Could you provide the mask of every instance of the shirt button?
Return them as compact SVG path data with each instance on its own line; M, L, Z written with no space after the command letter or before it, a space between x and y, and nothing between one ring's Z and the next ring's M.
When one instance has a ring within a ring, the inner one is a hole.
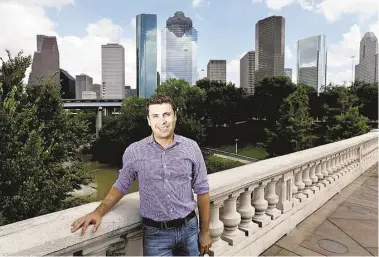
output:
M166 168L166 165L164 165L164 168Z
M167 195L168 198L170 198L170 195Z

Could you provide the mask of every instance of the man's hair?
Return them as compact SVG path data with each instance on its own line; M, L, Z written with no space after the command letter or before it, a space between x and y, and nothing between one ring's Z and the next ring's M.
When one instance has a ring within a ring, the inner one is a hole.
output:
M171 97L170 97L166 95L160 94L155 94L157 95L153 95L148 101L146 107L146 112L148 117L149 113L149 107L150 105L163 104L167 103L170 104L174 112L175 115L176 113L176 107L174 102Z

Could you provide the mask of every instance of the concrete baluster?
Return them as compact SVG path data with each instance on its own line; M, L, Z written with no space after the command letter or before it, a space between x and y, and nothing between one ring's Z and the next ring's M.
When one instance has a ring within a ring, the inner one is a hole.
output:
M211 251L216 255L217 254L223 251L224 248L228 246L228 243L222 240L221 236L224 230L224 225L222 221L220 219L220 207L222 203L222 199L217 201L212 201L210 204L210 224L209 224L212 243Z
M281 211L276 208L276 206L279 201L279 197L276 193L276 184L279 180L281 176L277 176L277 177L272 178L270 182L268 184L265 191L266 191L266 195L265 199L267 200L268 204L268 209L266 210L266 214L271 217L272 221L273 220L277 218L281 215Z
M255 210L255 214L253 217L253 222L257 223L260 227L264 227L265 226L269 223L270 219L270 217L265 213L268 207L268 203L264 196L264 189L270 180L268 180L260 182L258 187L254 189L252 204L254 206Z
M316 164L317 163L313 162L309 164L309 171L310 177L312 184L310 185L310 189L312 190L314 194L318 192L320 190L318 186L317 188L318 177L316 175Z
M320 160L319 159L316 163L316 165L315 172L318 179L318 181L316 185L321 191L326 185L322 183L324 176L322 172L322 161Z
M259 185L255 184L254 184L245 189L245 190L240 196L240 203L237 209L241 216L241 222L238 227L241 231L245 232L246 237L247 236L251 236L259 227L257 223L252 222L252 218L255 214L255 209L252 205L251 200L252 191Z
M282 175L280 180L277 182L276 187L276 193L277 191L279 197L279 201L276 206L281 212L283 214L292 209L292 189L293 173L294 172L290 171Z
M302 172L302 180L305 186L304 190L301 192L304 194L309 198L315 193L310 189L312 184L312 180L310 178L310 167L309 165L305 165L301 168Z
M296 198L300 200L300 202L304 201L307 197L304 193L303 195L303 191L305 187L305 185L302 179L302 175L303 173L301 168L297 168L295 171L295 184L298 190L298 192L293 196Z

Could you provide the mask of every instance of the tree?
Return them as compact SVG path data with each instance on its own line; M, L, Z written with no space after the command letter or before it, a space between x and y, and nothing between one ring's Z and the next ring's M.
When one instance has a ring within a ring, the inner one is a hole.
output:
M359 106L359 110L362 115L369 118L369 120L376 121L378 120L378 83L372 83L356 82L352 87L352 92L356 95L358 99L357 101Z
M290 78L286 76L274 76L265 78L256 86L253 99L254 103L254 109L257 110L257 118L267 119L268 126L274 125L280 116L279 112L280 108L284 101L291 93L295 91L295 85L292 83Z
M65 201L72 190L80 188L80 184L90 182L89 172L78 157L78 148L88 140L87 125L82 122L69 117L63 109L63 104L60 98L59 87L53 83L51 78L31 86L26 89L22 82L24 78L26 69L30 65L31 57L22 56L22 51L13 59L8 51L8 61L1 60L0 78L2 89L2 96L0 105L0 200L2 207L0 218L4 224L45 214L59 210L68 205Z
M251 110L246 110L247 100L247 96L242 88L236 88L234 84L230 82L228 84L218 81L210 81L207 79L197 80L196 86L204 90L205 94L204 104L202 106L206 123L205 124L215 127L224 125L233 126L236 122L241 121L245 121L250 117L249 112Z
M329 143L357 136L369 132L368 119L359 113L359 109L356 105L356 107L350 107L347 111L329 118L327 122L327 129L325 135L325 142Z
M312 130L312 123L313 119L309 116L309 106L308 91L306 87L302 86L298 86L296 90L287 97L279 109L279 119L275 122L275 126L271 128L267 128L266 131L268 135L267 150L271 156L276 156L298 151L312 147L316 138Z

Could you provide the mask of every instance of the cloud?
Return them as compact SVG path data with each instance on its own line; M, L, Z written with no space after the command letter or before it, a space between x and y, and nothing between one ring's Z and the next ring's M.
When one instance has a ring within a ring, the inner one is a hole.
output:
M204 0L192 0L192 6L196 8L196 7L200 7L204 4Z
M125 49L125 80L126 84L135 87L136 81L136 67L135 38L128 38L123 35L124 30L121 26L106 18L87 24L86 33L83 37L71 36L61 36L56 32L54 22L48 18L42 6L48 6L53 3L73 2L68 0L50 1L45 0L43 1L38 1L39 5L33 4L22 4L19 2L0 1L0 24L7 24L7 26L0 26L0 33L5 40L0 39L0 56L5 57L6 54L5 49L9 49L14 56L21 50L26 54L32 56L37 47L36 44L36 34L42 34L52 36L56 36L60 54L60 67L66 70L73 76L83 73L93 77L94 83L101 83L101 45L108 43L120 43ZM29 68L26 75L26 79L28 78ZM29 0L29 2L38 2ZM21 31L23 33L14 33Z
M240 86L240 59L246 54L245 52L243 53L238 55L232 60L228 62L227 63L227 82L231 81L232 82L238 87Z
M373 23L375 24L371 24L369 27L369 30L368 31L372 32L377 36L375 37L379 38L379 24L377 23Z
M344 66L351 63L351 56L358 56L361 37L360 27L356 24L351 27L349 32L343 34L342 39L339 43L335 44L330 44L328 50L328 67L334 68Z
M31 6L50 7L54 7L59 8L65 5L70 5L68 4L74 5L74 0L0 0L0 2L6 3L21 4L25 6Z
M351 68L343 71L333 72L327 72L327 84L329 84L331 82L337 85L347 85L347 86L351 84L352 72Z
M285 57L287 60L291 60L293 58L293 54L291 50L287 44L285 46Z
M378 13L378 7L377 0L344 0L342 5L340 0L275 0L252 0L253 3L260 3L264 2L269 9L275 10L279 10L289 5L294 4L299 4L303 9L317 13L321 14L330 22L334 22L338 20L345 14L356 14L361 22L362 22L374 16Z

